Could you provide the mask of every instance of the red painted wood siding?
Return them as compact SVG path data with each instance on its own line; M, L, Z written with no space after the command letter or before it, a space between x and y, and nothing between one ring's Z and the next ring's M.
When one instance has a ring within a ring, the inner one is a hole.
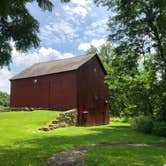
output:
M104 80L105 74L97 57L93 57L93 58L81 67L77 72L78 91L77 93L78 97L79 117L79 125L88 126L95 125L108 124L109 122L109 104L105 103L106 100L109 101L109 93L107 84L104 83ZM87 111L88 113L85 112Z
M11 102L10 106L13 107L25 107L44 108L52 108L56 109L65 110L75 108L77 107L76 94L76 77L75 72L64 72L66 73L62 73L45 76L36 77L11 81ZM36 84L35 80L37 80Z

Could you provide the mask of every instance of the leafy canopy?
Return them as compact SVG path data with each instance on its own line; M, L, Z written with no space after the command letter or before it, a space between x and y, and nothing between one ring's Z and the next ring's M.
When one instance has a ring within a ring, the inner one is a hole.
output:
M157 74L155 64L153 63L154 59L154 55L148 54L142 63L141 59L128 49L128 54L117 54L116 49L109 43L105 43L107 44L102 45L100 50L93 46L86 52L89 53L98 53L99 56L104 66L107 71L106 81L109 86L110 94L110 108L112 116L123 116L128 117L142 115L147 115L152 116L156 119L162 119L166 116L161 116L162 111L161 106L162 100L161 102L160 94L161 86L160 82L156 76Z
M156 64L161 67L166 65L166 49L165 51L166 43L166 5L165 0L95 0L96 3L108 6L108 7L114 14L110 17L108 27L109 25L110 31L109 40L114 41L118 45L117 49L118 53L122 53L126 51L128 45L134 53L140 55L144 55L147 53L156 53Z
M37 20L30 14L26 6L27 3L31 3L36 2L41 9L45 10L52 11L53 7L53 3L49 0L18 0L20 1L14 0L1 0L0 9L0 66L2 67L9 64L12 60L11 58L11 54L12 48L10 44L11 41L14 41L16 49L19 51L23 51L24 52L31 48L32 47L37 48L39 45L40 41L37 35L39 31L39 24ZM61 0L61 2L67 2L70 0Z
M165 0L94 0L99 5L103 5L108 7L113 13L110 17L108 25L109 26L110 34L108 38L110 41L116 44L115 52L117 63L125 72L123 76L129 73L132 81L129 80L125 83L131 82L131 86L128 87L133 87L133 98L130 99L129 95L124 97L129 101L134 100L139 102L135 106L138 108L142 100L139 96L143 92L146 103L144 101L141 105L149 105L145 110L150 113L155 112L153 115L155 115L161 120L166 121L166 55L166 5ZM138 60L143 62L142 66L143 70L138 70ZM144 84L147 76L148 80L145 87ZM122 78L120 82L124 86L125 84ZM148 88L145 92L142 87ZM138 83L135 85L135 80ZM130 90L125 93L128 94ZM142 81L140 82L141 77ZM119 71L120 73L123 71Z

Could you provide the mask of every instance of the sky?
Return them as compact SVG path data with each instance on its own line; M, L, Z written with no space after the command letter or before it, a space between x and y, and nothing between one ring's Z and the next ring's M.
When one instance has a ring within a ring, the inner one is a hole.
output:
M54 8L52 12L42 11L35 3L26 5L31 14L37 19L40 24L40 30L39 37L41 41L39 49L33 49L33 48L26 53L21 53L16 50L12 41L12 49L13 47L12 56L12 62L10 65L10 70L6 67L0 69L0 90L5 92L10 93L10 83L9 79L26 68L35 63L59 59L67 58L76 56L83 55L88 48L92 45L99 47L106 42L107 37L109 33L107 25L108 19L110 13L105 8L101 7L97 7L93 2L93 0L73 0L69 3L60 3L60 0L53 0Z

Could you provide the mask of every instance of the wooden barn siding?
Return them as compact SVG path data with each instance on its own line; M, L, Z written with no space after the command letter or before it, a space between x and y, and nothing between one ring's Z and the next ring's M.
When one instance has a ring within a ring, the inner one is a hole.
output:
M76 95L76 76L74 71L70 71L72 72L68 72L55 74L44 76L40 76L31 78L16 80L11 81L11 107L25 107L44 108L48 108L64 110L75 108L77 106ZM37 83L34 83L35 78L37 81Z
M109 93L107 84L104 83L104 80L105 74L101 67L100 63L96 57L93 57L90 61L85 64L77 71L77 75L78 91L77 95L78 101L79 116L78 120L79 125L83 125L88 126L95 125L108 124L109 122L109 105L105 103L105 99L109 101ZM82 112L87 111L88 111L87 118L86 120L86 115ZM95 73L94 69L95 70L97 71Z

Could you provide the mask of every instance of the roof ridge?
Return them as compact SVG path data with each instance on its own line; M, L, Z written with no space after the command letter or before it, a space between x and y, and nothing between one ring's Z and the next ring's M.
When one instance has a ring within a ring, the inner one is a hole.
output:
M67 60L71 59L75 58L73 59L82 57L87 56L93 56L91 55L95 56L97 54L87 54L85 55L80 55L66 58L60 59L51 60L43 62L38 62L31 65L32 66L38 64L46 63L53 62Z

